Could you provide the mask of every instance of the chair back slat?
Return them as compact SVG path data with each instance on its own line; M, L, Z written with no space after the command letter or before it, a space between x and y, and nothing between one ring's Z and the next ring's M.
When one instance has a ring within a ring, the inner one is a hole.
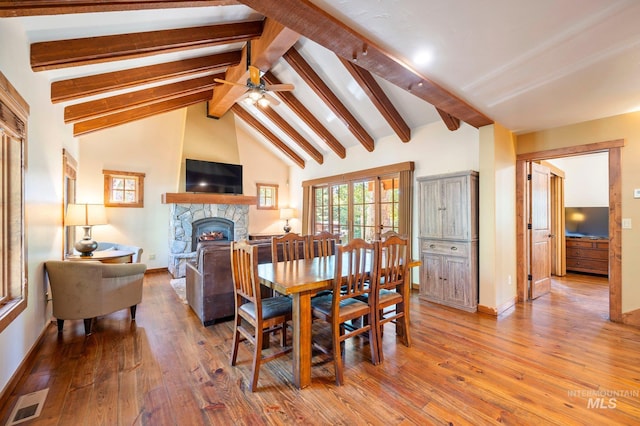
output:
M245 300L240 300L236 297L237 304L242 304L248 302L256 303L256 314L258 315L261 308L261 295L259 285L257 278L257 253L258 247L255 245L250 245L247 241L243 240L238 242L232 241L230 250L231 254L232 276L237 296Z
M339 234L333 234L327 231L322 231L322 232L309 236L309 257L323 257L333 255L335 252L335 246L340 243L341 239Z
M307 256L308 248L307 249L308 239L304 236L293 233L288 233L280 237L272 237L272 242L271 246L272 252L272 262L287 261L297 260L305 258Z
M379 274L379 288L392 289L396 289L398 285L402 284L406 276L408 269L408 240L398 235L394 235L389 237L380 243L380 255L379 263L380 267Z
M377 256L378 246L378 242L369 243L362 239L357 238L350 241L348 244L336 246L336 253L334 287L334 302L366 294L373 291L372 284L377 279L378 267Z

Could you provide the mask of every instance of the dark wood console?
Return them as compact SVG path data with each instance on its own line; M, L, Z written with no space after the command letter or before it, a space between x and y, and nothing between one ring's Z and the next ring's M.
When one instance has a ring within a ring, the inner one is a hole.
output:
M609 264L608 260L609 254L609 243L608 239L602 238L595 239L586 237L581 238L573 237L566 237L566 267L567 271L572 271L608 275Z

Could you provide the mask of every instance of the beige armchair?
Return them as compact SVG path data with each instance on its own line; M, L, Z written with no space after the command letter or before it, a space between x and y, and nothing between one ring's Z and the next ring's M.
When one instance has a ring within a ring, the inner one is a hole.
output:
M107 314L130 307L131 319L135 320L136 305L141 302L143 281L146 265L138 263L128 264L105 264L95 261L46 261L45 266L50 282L53 306L53 315L57 318L58 332L62 332L64 320L84 319L85 335L91 334L92 318Z

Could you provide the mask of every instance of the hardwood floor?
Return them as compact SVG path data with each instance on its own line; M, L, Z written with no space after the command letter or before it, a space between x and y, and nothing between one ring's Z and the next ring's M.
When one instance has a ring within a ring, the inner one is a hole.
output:
M24 424L51 425L283 425L371 424L375 425L442 424L636 424L640 423L640 329L608 322L607 280L575 274L553 281L552 293L532 302L512 308L499 318L453 310L412 298L412 348L396 343L392 324L387 325L384 340L385 363L375 366L370 363L365 339L356 338L347 343L344 387L334 386L333 364L314 357L311 386L300 391L291 386L291 357L284 357L263 365L256 393L248 392L251 352L241 346L238 367L229 367L231 321L204 328L187 305L182 304L170 286L168 274L149 274L145 279L143 303L138 307L137 322L130 323L127 310L99 318L92 336L84 338L82 321L66 321L63 335L57 336L55 324L51 324L30 368L6 402L0 403L0 424L5 424L18 396L48 387L50 392L40 417Z

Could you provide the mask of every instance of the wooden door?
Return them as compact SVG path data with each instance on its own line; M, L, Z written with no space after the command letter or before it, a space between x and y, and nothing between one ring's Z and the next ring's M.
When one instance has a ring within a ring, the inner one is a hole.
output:
M550 172L549 168L536 163L531 163L530 173L531 177L530 184L530 197L531 201L530 214L530 222L531 226L530 235L530 278L529 298L534 299L550 292L551 280L551 241L550 186Z
M442 266L442 256L440 255L423 254L422 257L420 289L421 294L428 297L439 301L443 299L443 291L441 270Z
M442 238L442 210L443 206L441 196L440 181L435 180L425 180L420 183L420 236L424 238Z
M441 238L455 240L465 240L469 238L469 224L467 219L469 207L468 202L467 190L468 180L468 176L458 176L441 180L441 198L442 196L441 217L442 223L441 228L442 234Z

